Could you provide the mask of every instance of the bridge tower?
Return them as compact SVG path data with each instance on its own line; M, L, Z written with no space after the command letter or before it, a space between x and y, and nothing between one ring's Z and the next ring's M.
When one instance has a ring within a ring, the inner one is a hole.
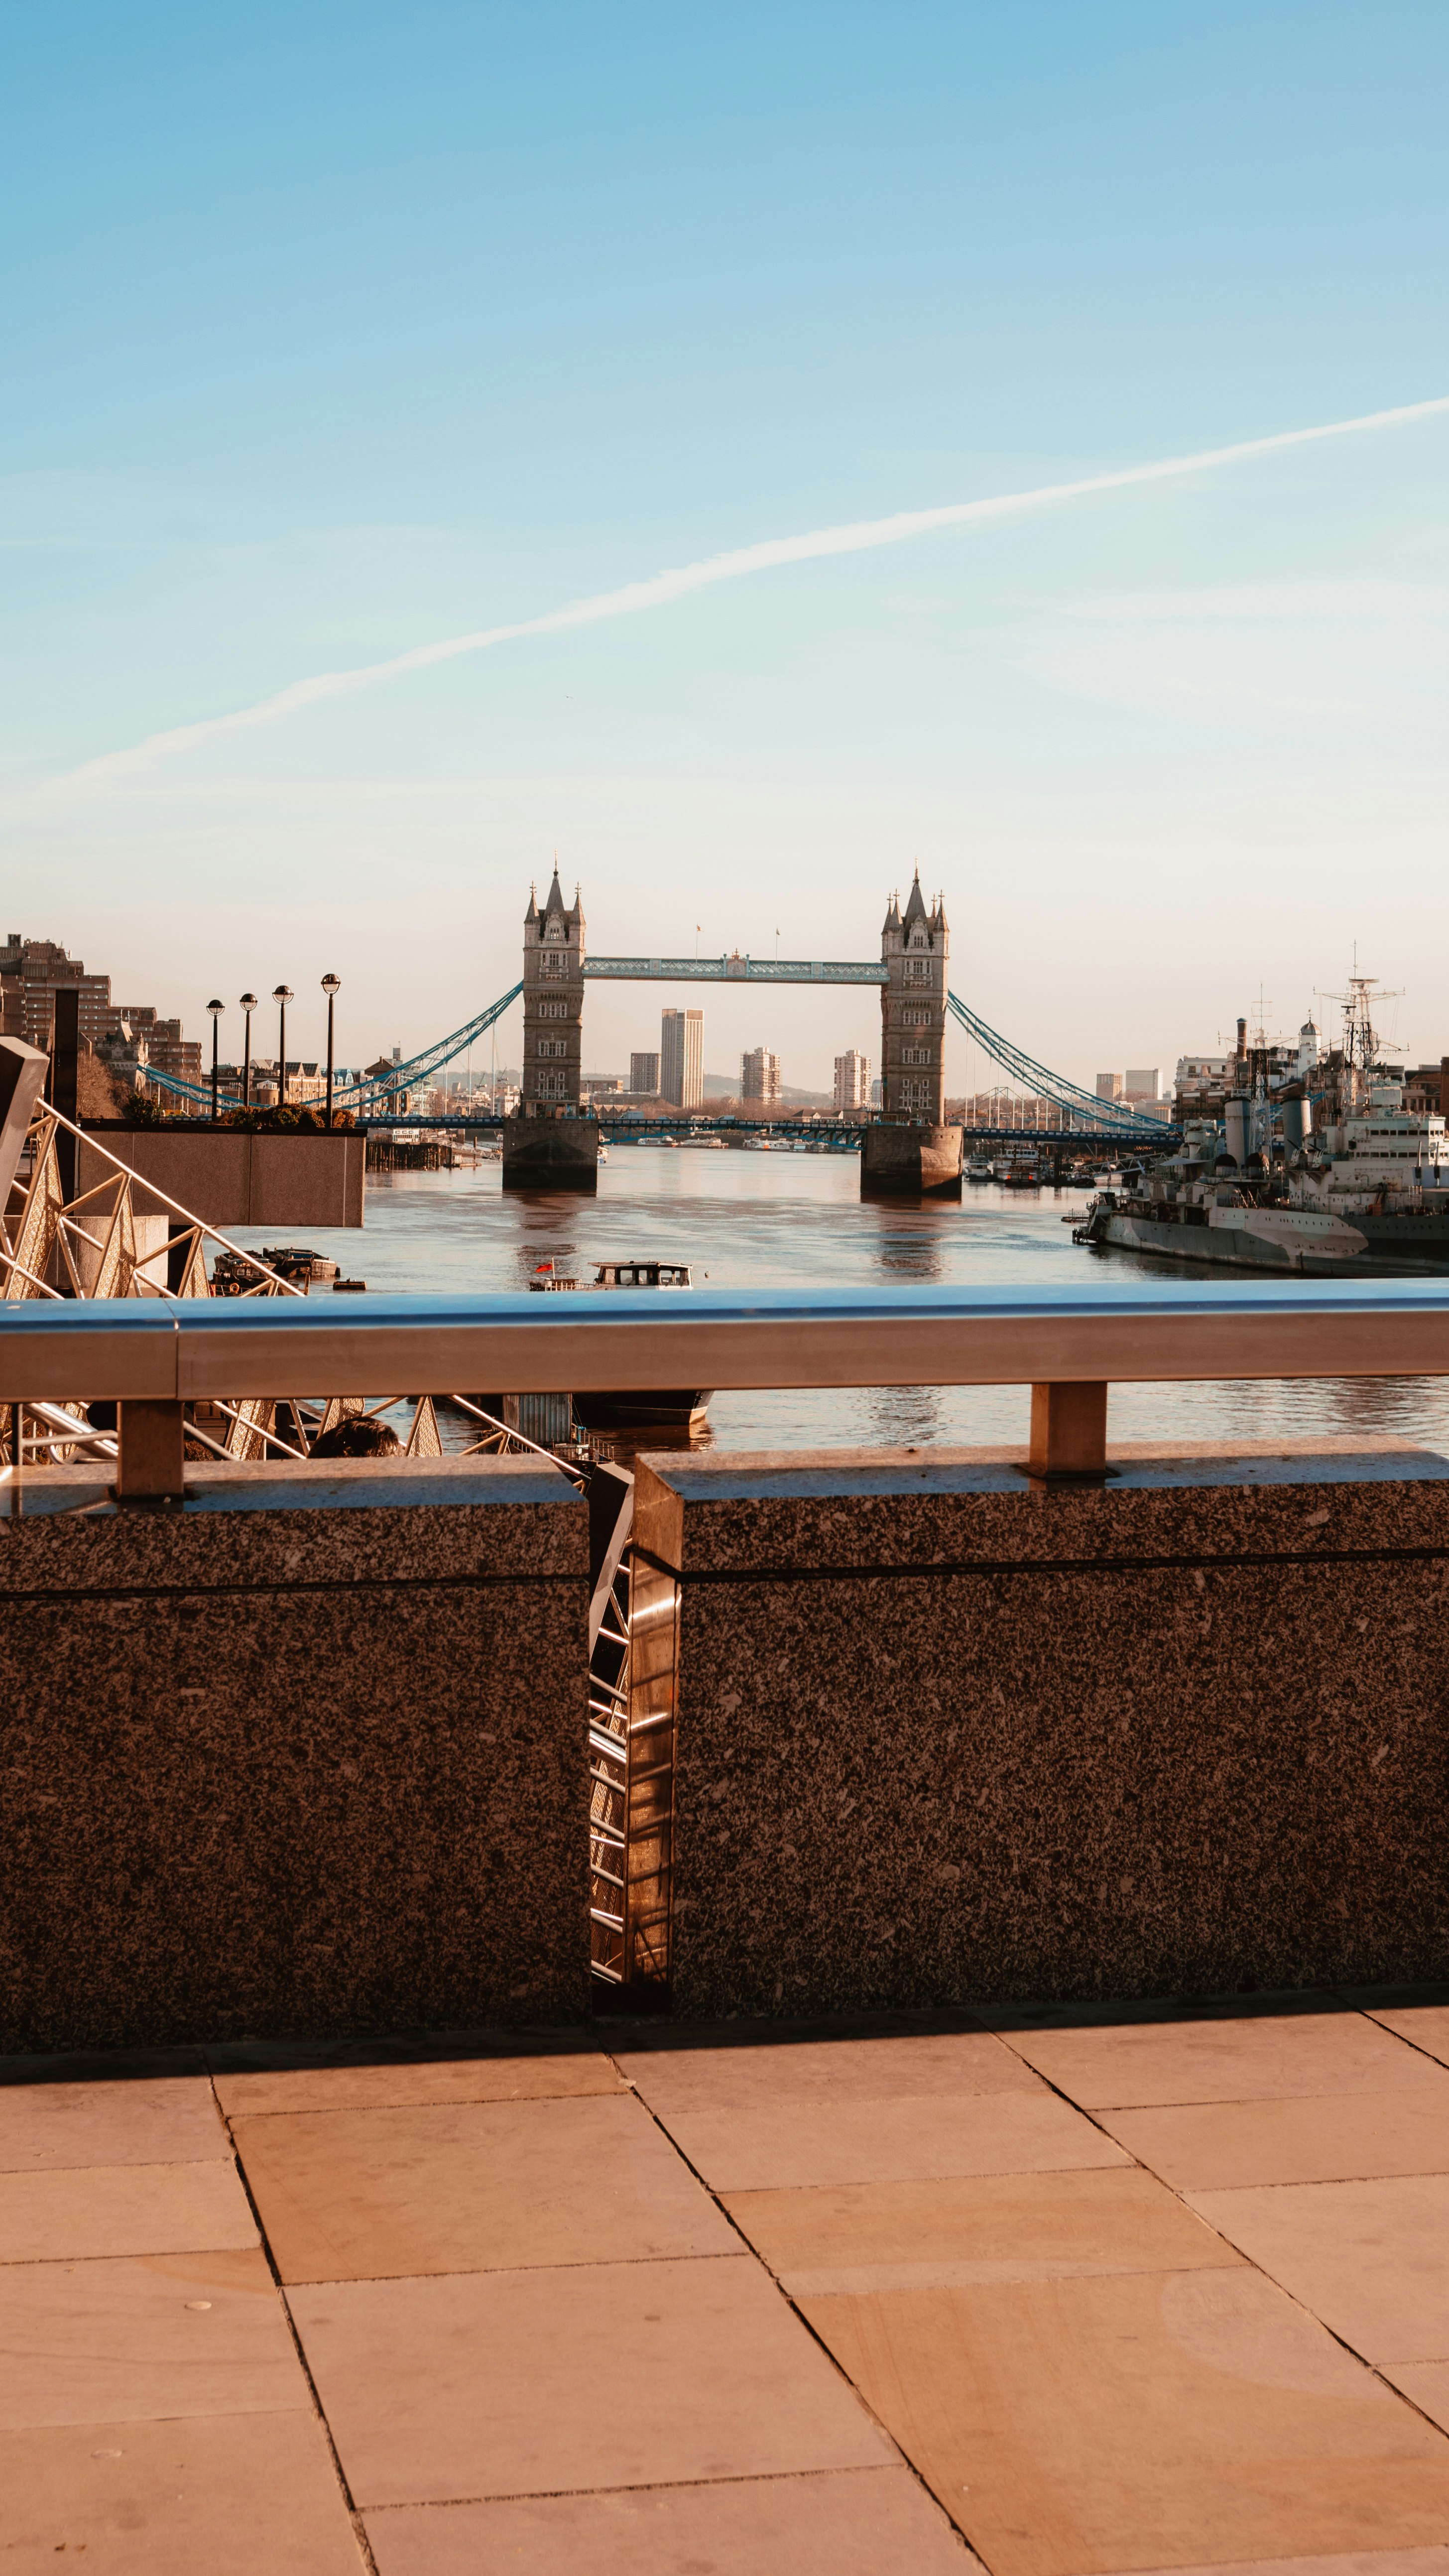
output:
M578 890L572 907L565 906L556 862L552 882L542 910L532 889L524 924L523 973L524 1028L521 1090L525 1114L579 1104L581 1075L581 1024L584 996L585 926Z
M882 929L882 961L890 978L882 988L881 1106L883 1114L940 1125L943 1115L943 1074L949 935L942 898L927 913L917 870L903 917L893 894Z
M572 907L564 903L556 862L552 882L542 909L532 889L524 924L523 971L524 1030L520 1113L504 1122L503 1186L593 1192L597 1186L598 1122L579 1115L581 1080L581 1026L584 996L585 924L578 890Z
M862 1138L861 1195L960 1196L962 1130L944 1125L944 1060L949 932L942 897L927 911L917 872L903 914L893 894L882 929L882 961L887 976L882 988L881 1104L878 1121L867 1126Z

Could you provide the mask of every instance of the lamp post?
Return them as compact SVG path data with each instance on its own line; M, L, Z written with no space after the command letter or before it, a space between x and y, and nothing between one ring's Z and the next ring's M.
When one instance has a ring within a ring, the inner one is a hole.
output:
M214 998L205 1006L213 1021L213 1035L211 1077L211 1121L214 1126L217 1122L218 1111L219 1064L218 1060L219 1038L219 1022L224 1006L219 999Z
M321 980L321 988L327 996L327 1013L326 1124L329 1133L333 1125L334 1052L334 1020L335 998L340 986L340 978L329 972Z
M244 1058L242 1096L243 1107L250 1107L251 1055L251 1032L250 1025L252 1012L258 1005L258 997L248 991L239 998L245 1017Z
M279 1007L278 1108L285 1107L286 1062L285 1051L286 1019L286 1006L294 998L291 989L280 983L273 990L273 998Z

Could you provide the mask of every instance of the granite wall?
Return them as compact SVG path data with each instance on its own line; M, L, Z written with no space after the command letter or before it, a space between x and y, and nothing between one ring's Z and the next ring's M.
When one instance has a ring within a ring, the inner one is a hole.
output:
M1166 1458L1134 1451L1103 1489L1033 1490L1003 1451L640 1461L635 1539L680 1578L673 1995L681 2014L724 2015L982 1999L1125 1996L1445 1977L1449 1970L1449 1463L1421 1452Z
M4 1710L4 1868L0 1875L0 2052L580 2018L588 2007L586 1704L588 1509L563 1479L524 1460L188 1468L188 1503L181 1513L118 1512L86 1471L48 1470L0 1494L0 1703Z

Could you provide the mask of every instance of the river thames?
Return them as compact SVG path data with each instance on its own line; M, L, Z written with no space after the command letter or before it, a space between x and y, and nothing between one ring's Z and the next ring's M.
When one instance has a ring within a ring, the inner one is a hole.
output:
M590 1280L599 1261L638 1258L688 1263L698 1286L932 1284L1045 1286L1111 1275L1167 1288L1203 1275L1225 1283L1234 1273L1074 1247L1070 1227L1086 1211L1086 1190L1009 1191L995 1184L966 1184L961 1202L860 1202L858 1159L851 1155L615 1146L600 1170L597 1198L503 1193L499 1162L446 1172L368 1175L364 1231L312 1229L305 1240L376 1291L457 1292L523 1288L543 1261ZM1109 1437L1173 1444L1243 1440L1380 1439L1438 1446L1449 1438L1449 1390L1441 1380L1382 1380L1113 1386ZM719 1392L703 1440L731 1448L1026 1441L1028 1400L1026 1388L927 1388ZM235 1237L251 1249L276 1238L253 1228Z

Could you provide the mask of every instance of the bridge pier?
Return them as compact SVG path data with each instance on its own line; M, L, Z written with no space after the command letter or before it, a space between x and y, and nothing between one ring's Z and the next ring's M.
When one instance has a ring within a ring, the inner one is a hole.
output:
M962 1130L955 1126L903 1122L871 1124L863 1131L860 1166L860 1198L888 1196L960 1198L962 1190Z
M561 1111L528 1108L503 1120L503 1188L596 1195L599 1126L596 1118L566 1115Z

